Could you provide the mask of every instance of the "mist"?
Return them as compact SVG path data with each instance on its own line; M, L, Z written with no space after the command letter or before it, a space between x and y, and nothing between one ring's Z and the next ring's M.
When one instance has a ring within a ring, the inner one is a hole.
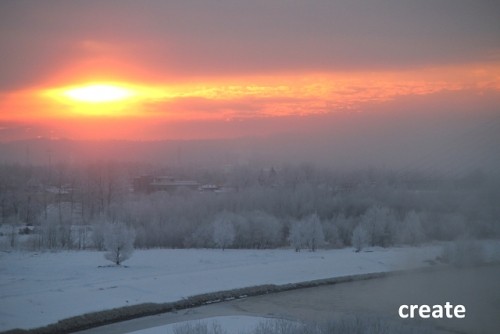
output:
M0 144L0 162L42 165L57 163L79 164L96 161L136 162L176 166L222 167L232 165L282 166L288 164L308 164L340 170L364 169L371 168L391 170L446 173L461 175L476 170L494 173L500 171L500 157L497 151L497 145L500 141L500 116L491 105L478 106L480 110L474 111L471 100L447 107L453 111L436 108L436 103L429 105L435 109L411 110L411 100L387 110L382 106L361 112L339 112L325 115L307 116L292 116L235 120L228 122L178 123L157 125L150 132L167 132L173 128L178 133L188 133L195 136L199 133L200 139L146 140L114 140L88 141L46 137L5 141ZM212 137L203 137L208 130ZM420 109L427 106L419 104Z

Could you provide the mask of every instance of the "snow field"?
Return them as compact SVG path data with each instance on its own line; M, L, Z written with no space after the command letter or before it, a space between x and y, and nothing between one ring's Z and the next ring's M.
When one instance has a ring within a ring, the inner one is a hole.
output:
M261 317L243 316L220 316L218 317L212 317L197 321L188 321L150 328L143 330L135 331L129 334L173 334L175 333L174 329L186 324L196 325L198 323L206 324L210 327L214 324L219 325L221 329L227 333L248 333L257 327L259 323L267 321L269 319Z
M305 251L297 253L290 249L268 250L240 250L186 249L173 250L161 249L136 251L130 260L124 263L127 267L112 267L103 257L103 253L94 251L69 251L34 253L22 252L0 253L0 331L16 328L33 328L53 323L65 318L89 312L148 302L164 302L175 301L193 295L210 292L266 284L282 284L349 275L423 267L429 265L427 261L435 259L440 253L442 248L436 245L417 248L408 247L383 249L374 247L367 252L354 253L352 249Z

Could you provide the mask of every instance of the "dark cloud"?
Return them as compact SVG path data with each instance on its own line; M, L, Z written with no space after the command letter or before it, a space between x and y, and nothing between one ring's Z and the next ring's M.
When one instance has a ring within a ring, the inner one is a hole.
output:
M242 1L169 1L155 0L135 1L88 0L80 1L0 1L0 42L2 58L2 75L0 79L0 89L4 90L34 84L79 61L99 57L119 57L155 72L166 80L182 77L238 75L244 73L274 73L282 71L377 69L390 69L470 62L499 60L500 20L500 5L495 1L480 1L460 2L448 0L407 2L403 1L288 1L276 0Z

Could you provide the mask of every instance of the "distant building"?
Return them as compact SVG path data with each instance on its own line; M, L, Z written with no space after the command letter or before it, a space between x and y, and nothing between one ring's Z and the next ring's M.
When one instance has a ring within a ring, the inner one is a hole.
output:
M138 177L134 178L133 183L133 188L134 192L143 193L150 193L159 191L174 192L180 189L196 190L201 186L197 181L189 180L178 180L172 177L168 176L159 176L145 175Z
M132 183L133 191L139 193L147 193L152 192L152 188L151 185L153 181L154 177L150 175L144 175L142 176L136 177L134 178Z
M221 190L221 187L217 185L213 184L205 184L199 187L199 191L204 192L217 192Z

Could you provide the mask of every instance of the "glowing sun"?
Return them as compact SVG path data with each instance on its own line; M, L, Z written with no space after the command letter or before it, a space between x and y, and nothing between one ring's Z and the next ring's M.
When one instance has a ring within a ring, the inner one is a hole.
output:
M82 116L97 117L104 116L121 117L137 113L134 107L140 101L149 98L148 90L143 87L126 83L104 82L91 82L81 84L48 89L41 91L42 95L60 103L63 109L59 108L58 114L68 116Z
M72 100L80 102L94 103L98 103L115 102L127 99L134 96L134 92L127 88L105 84L94 84L86 86L71 88L63 92L63 95Z

